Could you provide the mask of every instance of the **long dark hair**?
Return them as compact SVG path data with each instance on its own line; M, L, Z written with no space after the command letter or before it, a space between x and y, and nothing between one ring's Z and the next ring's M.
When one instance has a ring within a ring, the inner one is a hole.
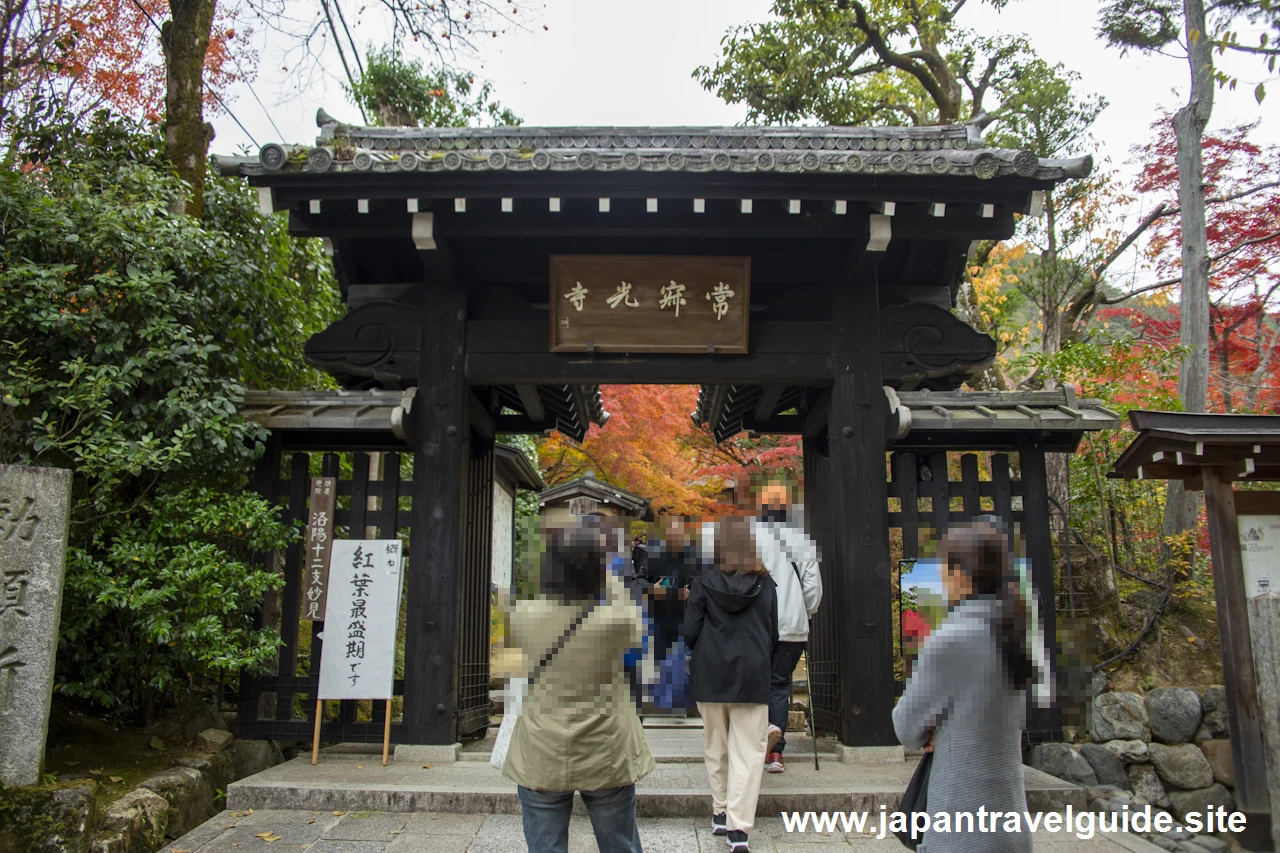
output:
M1013 568L1008 539L995 526L987 522L951 526L941 544L940 553L948 570L962 572L972 583L971 597L981 596L995 599L1000 603L995 624L995 637L1009 682L1015 690L1023 690L1031 683L1034 669L1028 645L1029 610L1022 594L1018 577Z
M597 526L579 524L569 528L557 529L550 533L548 547L541 564L540 589L543 595L556 597L566 601L582 601L598 599L603 592L606 567L606 554L603 530Z

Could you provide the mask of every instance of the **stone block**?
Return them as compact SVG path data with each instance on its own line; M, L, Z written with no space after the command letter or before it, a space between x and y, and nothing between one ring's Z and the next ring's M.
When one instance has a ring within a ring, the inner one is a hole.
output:
M1202 812L1207 808L1216 809L1221 806L1228 812L1235 811L1235 801L1233 795L1223 785L1215 783L1202 789L1170 791L1168 795L1171 803L1171 810L1179 820L1184 820L1189 813Z
M114 853L149 853L161 847L164 841L169 817L169 803L156 792L140 787L130 792L114 802L108 807L103 817L102 836L98 841L97 850Z
M868 764L897 764L905 762L905 750L901 745L891 746L870 746L856 747L837 744L836 751L840 761L845 763Z
M235 737L229 732L224 730L209 728L199 733L196 740L198 748L205 752L216 753L221 751L231 745Z
M1029 765L1059 779L1089 787L1097 787L1100 783L1091 766L1070 744L1060 743L1042 743L1034 746L1031 751Z
M456 763L462 747L460 743L446 745L428 745L398 744L392 747L394 758L397 762L412 763Z
M1175 687L1154 689L1146 697L1145 702L1153 738L1167 744L1184 744L1193 740L1203 717L1200 696L1192 689Z
M788 711L787 731L794 732L804 732L807 728L807 718L804 711Z
M70 506L71 472L63 469L0 465L0 783L10 786L37 785L43 770L64 580Z
M1139 763L1146 763L1150 761L1150 755L1147 742L1142 740L1112 740L1098 744L1114 753L1124 764Z
M1110 692L1098 696L1093 703L1092 736L1095 741L1106 741L1118 739L1150 740L1149 718L1142 698L1136 694L1124 692Z
M1230 740L1214 740L1202 742L1199 746L1212 770L1214 781L1231 788L1235 788L1234 771Z
M1091 767L1099 784L1104 786L1109 785L1122 789L1130 788L1130 782L1121 759L1112 751L1101 745L1090 743L1086 743L1080 747L1079 754Z
M1201 700L1203 715L1203 723L1214 738L1221 738L1229 736L1229 726L1226 696L1224 686L1213 686L1204 691Z
M1127 773L1136 802L1140 805L1150 804L1154 806L1167 807L1170 802L1165 788L1153 766L1149 764L1133 764L1127 768Z
M222 716L212 704L206 703L200 703L189 710L183 722L183 739L188 742L197 742L200 733L208 729L229 730Z
M240 779L253 775L283 762L284 758L279 748L272 741L258 740L237 740L229 747L235 761L235 778Z
M1193 744L1168 745L1152 743L1149 747L1156 772L1167 786L1187 790L1206 788L1213 784L1213 771L1203 752Z
M140 785L164 798L169 805L169 817L166 831L167 837L178 838L205 821L213 814L213 792L204 776L200 771L190 767L176 767L151 776Z

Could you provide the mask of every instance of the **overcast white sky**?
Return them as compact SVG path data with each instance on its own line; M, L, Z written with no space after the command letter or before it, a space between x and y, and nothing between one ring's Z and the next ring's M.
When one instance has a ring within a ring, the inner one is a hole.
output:
M639 5L611 0L547 0L526 31L510 31L496 39L482 39L483 54L468 62L472 71L494 83L496 96L531 125L731 125L744 121L745 109L722 102L691 79L692 68L715 60L722 35L732 25L767 19L770 0L651 0ZM1131 146L1150 137L1150 125L1162 109L1174 109L1183 101L1188 72L1185 59L1128 57L1104 47L1094 36L1099 0L1018 0L1000 14L981 4L965 9L964 24L979 31L1025 33L1042 56L1080 72L1085 90L1102 93L1111 103L1096 125L1097 154L1123 167ZM315 111L319 105L343 120L359 121L359 114L340 90L340 68L300 89L294 75L282 72L278 44L260 34L264 50L255 89L264 109L242 84L234 89L230 106L260 145L270 141L310 143L316 136ZM1233 58L1226 67L1241 76L1242 86L1235 92L1218 91L1212 127L1262 119L1256 140L1280 143L1280 110L1255 104L1251 89L1265 74L1259 62ZM226 114L213 117L216 134L212 151L233 154L251 141ZM376 32L357 36L382 42ZM1272 99L1280 99L1280 86L1273 86ZM280 132L268 122L268 109Z

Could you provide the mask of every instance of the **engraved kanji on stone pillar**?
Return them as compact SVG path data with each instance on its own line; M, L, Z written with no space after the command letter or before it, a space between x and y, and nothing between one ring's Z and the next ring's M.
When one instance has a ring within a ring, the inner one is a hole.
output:
M29 785L39 782L46 742L64 577L70 505L71 471L60 469L0 465L0 781L7 785Z

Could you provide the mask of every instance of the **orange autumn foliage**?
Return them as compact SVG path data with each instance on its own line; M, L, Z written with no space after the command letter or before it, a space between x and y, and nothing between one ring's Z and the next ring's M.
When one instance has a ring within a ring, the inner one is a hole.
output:
M603 480L650 500L657 514L699 515L727 510L718 500L727 480L765 473L798 474L802 467L798 436L767 436L749 439L744 433L716 446L708 429L696 427L691 419L699 394L699 386L619 385L601 387L604 408L611 414L606 427L592 426L581 445L556 434L539 442L539 461L549 486L575 479L590 471Z
M605 428L593 425L580 446L557 433L539 442L539 458L547 483L553 485L580 477L590 469L601 479L651 500L655 513L701 515L715 510L720 480L694 485L709 461L705 442L700 440L690 418L698 397L698 386L616 385L601 387L604 408L611 415Z
M121 113L157 121L164 115L166 75L158 29L169 16L169 0L74 0L63 7L66 47L58 63L58 73L89 98ZM250 79L257 63L248 36L252 33L238 21L238 8L229 4L219 4L205 61L205 108L218 110L218 97L235 81Z

